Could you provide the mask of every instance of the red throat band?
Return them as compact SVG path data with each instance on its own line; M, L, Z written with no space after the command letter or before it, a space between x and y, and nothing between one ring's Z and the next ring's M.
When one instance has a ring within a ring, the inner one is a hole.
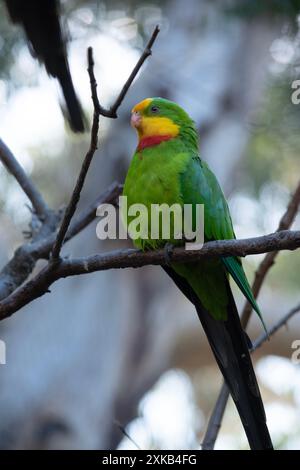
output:
M148 147L151 147L157 145L162 142L165 141L171 140L173 136L171 135L153 135L155 136L150 136L142 138L139 142L137 149L140 151Z

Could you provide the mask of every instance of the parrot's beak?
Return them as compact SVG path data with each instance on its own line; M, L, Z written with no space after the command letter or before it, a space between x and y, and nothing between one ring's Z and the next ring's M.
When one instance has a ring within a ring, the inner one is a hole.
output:
M141 114L139 112L133 111L131 117L131 126L137 129L141 126L142 118Z

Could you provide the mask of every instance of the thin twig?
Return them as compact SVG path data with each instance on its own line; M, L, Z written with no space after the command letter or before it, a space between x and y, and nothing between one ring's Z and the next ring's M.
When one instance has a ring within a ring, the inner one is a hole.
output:
M159 28L157 25L144 51L114 103L109 110L104 109L100 104L97 93L97 82L94 73L94 66L93 51L91 47L88 48L87 58L88 60L88 72L90 79L92 98L94 108L93 121L91 133L90 147L87 153L83 163L74 189L70 200L67 207L54 244L52 252L52 261L56 261L59 259L62 246L71 221L76 209L82 189L84 185L87 173L94 155L97 149L99 122L100 115L112 118L117 118L117 111L137 74L144 62L151 54L151 48L159 32Z
M227 386L224 381L217 400L211 415L203 442L203 448L210 450L214 448L214 445L218 435L226 406L229 396L229 391ZM255 298L257 298L266 276L268 272L274 263L279 251L275 250L267 253L257 269L252 287L252 291ZM279 223L277 230L279 232L290 228L297 214L300 202L300 180L298 185L290 200L286 210ZM244 329L246 329L250 319L252 311L252 307L250 303L246 301L241 317L241 323ZM222 399L220 398L222 394Z
M65 211L52 251L52 260L58 260L60 256L60 252L67 232L73 216L76 210L80 197L81 192L84 185L87 174L94 155L97 149L99 122L99 112L94 108L93 120L91 133L90 146L82 165L70 200ZM88 70L92 70L94 62L93 63L92 49L89 47L88 54ZM92 94L96 92L96 85L94 85L94 90L91 82Z
M142 450L141 448L136 442L129 434L126 429L119 421L115 420L115 423L118 428L125 437L138 449L136 450Z
M127 249L98 254L80 258L68 259L63 259L58 263L50 263L32 279L19 288L5 299L0 302L0 319L6 318L25 305L49 291L49 287L56 281L61 278L111 269L116 269L132 267L136 268L148 265L165 265L170 262L166 257L164 249L153 251L144 252L134 249ZM209 257L232 256L245 256L251 254L265 253L270 251L286 249L293 250L300 247L300 231L283 231L261 237L241 240L228 240L208 242L198 251L185 250L184 247L174 249L170 255L172 262L195 262Z
M99 114L103 114L99 102L97 94L97 85L93 70L94 64L92 49L88 48L88 69L91 86L92 98L94 105L94 116L91 137L90 149L85 159L69 204L66 210L56 238L54 232L57 228L58 217L48 218L42 226L36 239L32 243L23 245L17 249L13 257L2 270L0 274L0 299L6 298L26 280L32 271L38 259L43 258L48 258L51 250L54 261L58 260L63 243L73 237L94 219L97 206L102 202L109 202L113 203L115 199L121 192L121 184L108 188L106 195L102 195L83 213L71 223L92 157L97 145L97 135ZM41 216L49 210L42 198L11 153L3 143L1 156L3 161L19 182L30 199L37 213ZM151 53L151 48L160 30L156 27L140 59L112 107L115 114L138 71L146 59Z
M117 114L118 109L122 103L133 81L137 75L142 66L145 61L152 53L152 47L160 31L158 24L154 30L151 37L138 61L113 104L109 109L105 109L99 102L96 90L97 86L93 70L94 63L92 59L90 62L90 68L89 72L92 91L92 98L94 106L101 115L105 117L114 119L118 117ZM89 54L93 55L92 54L91 48L89 48Z
M296 313L300 312L300 304L297 305L297 306L292 309L286 314L268 330L268 334L264 333L258 338L253 342L253 346L251 350L251 353L258 349L263 343L267 341L268 337L269 335L269 337L273 335L289 321Z
M212 413L209 422L201 448L204 450L211 450L214 448L216 437L220 429L224 413L228 398L228 388L225 383L223 383L217 401L215 405L216 413ZM250 352L254 352L265 342L273 335L285 325L296 313L300 312L300 303L286 314L268 330L268 333L263 333L259 338L254 341L253 346Z
M152 53L152 47L160 31L158 24L154 30L151 37L142 54L136 65L127 80L110 111L114 117L117 117L117 111L126 95L132 83L142 66L145 61Z
M65 242L72 238L76 235L92 222L95 218L97 209L100 204L115 204L118 197L122 192L123 186L122 184L114 182L91 204L84 210L80 214L77 219L76 217L70 225L70 226L65 238Z
M101 114L105 116L105 114L103 114L103 110L105 111L103 107L100 104L97 92L97 83L94 72L94 66L95 64L93 56L93 51L92 47L88 47L87 53L88 61L88 68L87 68L90 81L91 94L94 110L95 113Z
M252 291L255 298L257 298L266 276L268 272L273 265L278 254L278 251L273 251L275 252L268 253L264 258L257 269L252 287ZM279 223L277 230L277 232L284 230L288 230L291 226L297 214L300 203L300 180L296 189L291 198L286 210ZM247 301L246 303L241 316L241 321L243 328L246 328L250 319L252 308L251 304Z
M42 220L46 218L50 211L50 210L43 198L41 194L37 189L29 177L25 172L20 164L6 144L0 138L0 158L3 164L7 169L14 177L30 200L35 211L38 217Z
M0 300L4 299L22 284L32 272L38 259L48 259L55 240L55 233L59 219L57 217L57 223L51 223L51 219L47 219L34 239L29 243L24 244L17 249L11 259L0 272ZM107 203L114 204L122 190L122 185L115 182L108 187L89 207L81 212L72 222L66 235L64 242L68 241L89 225L96 218L96 210L99 205L103 203Z
M220 429L227 402L229 397L229 390L225 382L223 382L222 386L220 391L216 402L214 406L214 411L211 415L208 424L206 432L201 446L202 450L212 450L215 444L216 438Z

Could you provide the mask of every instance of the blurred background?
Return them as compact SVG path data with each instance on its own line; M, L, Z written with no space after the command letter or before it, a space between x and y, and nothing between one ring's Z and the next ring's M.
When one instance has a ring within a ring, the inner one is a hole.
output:
M195 120L199 129L201 154L217 175L229 201L237 237L258 236L275 230L299 178L300 135L300 107L291 103L291 81L300 78L300 40L298 12L300 1L218 0L102 1L64 0L62 4L62 20L69 34L68 52L74 86L89 118L92 113L86 58L86 48L93 45L100 100L103 105L109 105L126 79L156 24L161 25L161 32L149 59L132 86L120 110L118 120L100 119L100 147L94 159L80 205L84 207L116 179L122 183L137 139L129 124L130 110L135 103L149 96L162 96L178 102ZM139 269L115 270L58 281L49 293L0 324L0 338L6 342L8 364L0 366L0 448L29 449L199 449L221 382L221 378L194 310L158 266ZM58 85L31 56L21 28L11 25L2 1L0 7L0 135L38 186L51 206L57 208L67 202L89 141L89 134L74 135L67 128L60 109ZM276 448L300 449L300 367L291 362L292 342L300 337L300 318L296 316L290 323L254 354L253 359L264 399L270 431ZM282 252L264 284L259 301L269 326L299 302L300 252ZM30 218L26 198L15 181L0 165L0 261L3 266L21 242ZM65 254L78 256L131 245L118 241L100 242L96 237L96 221L63 249ZM234 405L230 401L217 443L217 449L249 448ZM250 256L244 263L251 281L262 256ZM259 322L253 315L248 333L253 340L262 332ZM242 308L243 300L236 291L237 304ZM293 226L300 228L299 216ZM131 440L119 428L125 428Z

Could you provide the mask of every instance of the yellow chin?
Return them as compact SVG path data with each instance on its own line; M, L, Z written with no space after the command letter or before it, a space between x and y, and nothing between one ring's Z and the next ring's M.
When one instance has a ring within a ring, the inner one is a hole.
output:
M165 117L147 117L143 116L140 124L137 130L140 138L148 137L153 136L169 135L175 138L179 133L179 126L170 119Z

